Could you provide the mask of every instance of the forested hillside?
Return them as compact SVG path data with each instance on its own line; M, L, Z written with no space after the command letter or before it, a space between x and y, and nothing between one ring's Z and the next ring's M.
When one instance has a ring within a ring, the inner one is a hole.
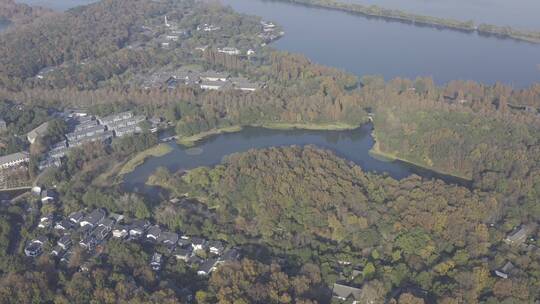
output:
M502 240L513 220L511 215L503 211L503 203L491 194L471 191L460 187L446 185L439 181L424 181L417 177L411 177L400 181L366 173L329 152L311 147L287 147L252 151L228 157L224 163L214 168L202 168L191 171L180 180L161 170L151 178L151 182L181 193L188 191L216 210L217 218L214 227L205 228L216 233L229 235L238 243L259 243L270 247L276 254L286 256L300 264L311 263L322 265L323 279L328 282L337 279L331 275L330 268L339 266L338 260L360 265L364 272L355 282L379 287L380 300L396 287L411 283L430 291L440 303L474 303L480 299L498 302L506 299L518 303L535 297L537 280L534 274L537 264L525 262L527 255L532 259L538 258L535 254L508 255ZM503 282L490 276L489 271L509 256L513 257L523 272L512 280L516 292L499 290ZM506 224L500 227L490 226L494 218L500 216ZM168 223L174 223L174 215L169 214Z
M29 149L35 155L44 153L45 146L28 144L24 134L47 120L63 129L59 118L64 110L73 107L101 117L126 110L158 121L161 129L182 139L225 128L251 125L282 126L356 127L372 118L377 143L373 152L472 180L470 189L413 176L400 180L369 173L330 152L312 146L271 148L232 155L215 167L176 172L159 169L147 183L167 189L151 198L123 190L116 174L128 160L158 143L158 135L147 132L114 140L109 144L93 143L69 151L59 167L32 173L44 187L54 187L62 198L58 204L41 204L37 196L20 205L0 205L0 302L109 303L174 303L185 301L185 285L194 293L196 303L329 303L332 283L339 282L362 288L361 303L379 303L403 296L399 303L423 303L415 290L425 292L423 298L434 303L532 303L540 297L539 234L531 232L519 247L505 244L504 237L527 225L534 226L540 219L540 84L520 89L500 84L489 85L457 80L438 87L430 78L384 80L373 76L359 78L340 70L313 63L304 56L273 50L258 36L263 29L260 18L240 15L211 1L188 1L105 0L62 13L48 14L10 1L0 4L0 19L20 20L20 25L0 35L0 118L7 123L0 139L0 156ZM229 245L241 248L245 258L217 269L209 279L202 279L189 265L170 257L159 274L151 270L148 243L112 241L89 260L91 271L79 272L83 263L76 250L74 261L64 265L45 255L33 260L21 257L25 242L38 235L36 227L42 215L64 215L87 208L102 208L140 220L148 220L179 233L226 241ZM205 90L198 84L167 85L172 74L183 68L224 73L261 84L252 92L229 89ZM493 274L509 261L515 267L507 280ZM219 49L230 45L242 50L242 55L223 54ZM156 78L162 79L146 87L141 84ZM215 31L200 30L201 26L221 28ZM255 54L246 55L253 46Z
M27 5L28 4L17 3L13 0L2 0L0 3L0 21L8 21L14 23L18 25L33 22L37 18L42 16L46 14L50 14L53 12L48 9L40 7Z

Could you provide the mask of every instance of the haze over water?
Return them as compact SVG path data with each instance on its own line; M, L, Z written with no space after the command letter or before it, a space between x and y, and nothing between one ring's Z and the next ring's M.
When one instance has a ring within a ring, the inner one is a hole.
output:
M259 16L276 22L283 26L286 32L284 37L272 44L279 49L304 54L315 62L340 68L360 76L365 75L382 75L386 80L398 77L432 76L439 85L457 79L472 80L492 84L498 81L520 87L524 87L540 80L540 46L515 40L481 36L474 34L428 27L423 27L379 19L368 18L338 11L272 1L254 0L221 0L240 12Z
M364 5L375 5L387 8L398 9L412 13L445 18L452 18L458 20L472 20L477 23L483 23L494 24L503 26L507 25L523 29L536 30L540 31L540 19L538 15L540 11L540 1L536 0L456 0L452 1L446 0L342 0L340 1L351 3L356 3Z
M286 36L272 44L278 49L304 54L315 62L343 69L359 76L368 75L382 75L386 80L398 77L415 78L419 76L432 76L437 83L442 84L455 79L472 80L489 84L500 82L520 87L525 87L540 80L540 45L493 37L485 37L474 34L411 25L379 19L371 19L342 12L264 0L221 0L224 4L229 5L239 12L259 16L277 22L285 28ZM529 28L540 30L540 18L536 17L540 9L540 0L472 0L468 1L422 0L345 0L365 4L376 4L380 6L402 9L410 12L464 20L473 19L478 23L483 22ZM45 6L60 10L90 3L94 0L20 0L25 3Z

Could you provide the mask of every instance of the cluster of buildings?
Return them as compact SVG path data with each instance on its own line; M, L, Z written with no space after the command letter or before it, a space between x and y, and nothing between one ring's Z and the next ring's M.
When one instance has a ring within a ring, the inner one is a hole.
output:
M258 34L258 37L262 39L264 42L263 41L263 46L273 41L278 39L284 35L284 31L278 31L277 27L274 23L266 21L262 20L264 21L261 21L262 28L262 32Z
M87 143L99 141L105 143L115 137L121 137L142 132L142 129L139 124L147 119L143 115L136 116L131 112L124 112L111 115L104 117L97 117L89 115L82 111L70 110L65 113L65 117L71 131L65 134L65 139L53 145L39 165L40 170L53 166L59 166L63 158L71 148L80 146Z
M45 248L50 248L48 253L65 263L69 262L74 250L78 246L91 256L102 252L106 243L111 237L129 242L134 241L155 246L152 257L148 262L154 271L160 271L167 256L183 261L192 267L196 267L198 275L204 276L208 275L222 263L236 260L240 258L239 250L234 248L226 249L226 243L219 241L213 241L198 237L185 235L167 230L158 225L151 225L150 221L138 219L127 222L123 215L111 213L109 215L105 209L98 208L88 212L84 210L74 212L66 217L57 217L53 215L46 215L41 217L38 226L42 231L39 236L29 241L24 250L26 256L36 257L44 253ZM46 235L55 235L55 241L50 243ZM47 194L42 195L42 201L49 198ZM160 253L155 249L161 248Z
M507 236L503 241L508 245L519 249L528 252L529 254L536 253L536 254L540 253L540 248L533 243L536 241L533 235L537 229L537 225L533 223L526 225L522 225L520 226L509 234ZM493 271L495 275L500 278L507 279L512 276L519 274L520 270L510 261L506 261L502 266Z
M41 170L50 167L61 165L61 160L71 148L80 146L87 143L99 141L107 144L112 138L126 136L142 132L141 123L146 121L146 117L142 115L135 115L131 112L124 112L102 117L92 116L81 110L67 110L64 112L56 114L67 122L69 132L65 133L63 139L49 147L49 151L44 155L37 167ZM20 171L26 171L30 158L29 152L22 151L0 157L0 183L5 188L4 182L8 176L16 175ZM30 144L34 144L40 138L45 136L49 129L49 122L45 122L40 125L26 134L26 138ZM7 129L6 122L0 119L0 133ZM152 126L151 131L157 131L158 123L150 121Z
M218 31L222 28L213 24L209 24L205 23L197 26L197 31L210 32Z
M232 77L228 72L219 72L210 70L203 72L182 68L175 71L160 71L155 73L143 82L143 88L147 89L167 87L169 89L174 89L180 85L197 86L204 90L237 90L247 92L253 92L263 87L264 85L260 83L251 81L244 77Z
M161 47L165 48L169 47L171 42L177 42L182 38L188 38L191 34L186 30L179 28L175 23L171 22L167 19L167 15L164 18L164 25L166 29L167 32L159 38L160 43Z

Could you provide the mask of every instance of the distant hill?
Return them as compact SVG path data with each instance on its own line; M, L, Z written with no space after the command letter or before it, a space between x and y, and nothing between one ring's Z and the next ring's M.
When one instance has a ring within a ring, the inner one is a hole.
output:
M32 6L25 4L17 3L13 0L0 0L0 21L9 21L17 24L21 24L30 22L36 18L48 13L52 13L52 10L45 8L37 6Z

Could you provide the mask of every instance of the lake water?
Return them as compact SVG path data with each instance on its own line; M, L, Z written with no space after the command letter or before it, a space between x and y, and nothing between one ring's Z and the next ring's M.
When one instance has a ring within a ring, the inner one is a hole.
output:
M24 3L31 5L46 7L56 10L60 11L64 11L77 6L84 5L96 2L96 0L17 0L17 2Z
M540 81L540 46L529 43L456 31L417 26L379 19L368 18L343 12L273 1L253 0L221 0L239 12L259 16L278 23L284 27L286 35L272 45L279 49L304 54L315 62L340 68L360 76L368 74L381 75L388 79L402 76L412 78L419 76L432 76L436 82L440 84L455 79L473 80L493 85L497 81L521 87ZM447 1L450 5L461 6L454 1Z
M442 84L455 79L473 80L489 84L500 82L520 87L525 87L540 80L540 45L493 37L486 37L473 34L427 27L422 27L378 19L372 19L341 12L279 2L262 0L221 0L225 5L229 5L239 12L255 15L277 22L284 27L287 35L272 44L278 49L304 54L315 62L343 69L359 76L366 75L382 75L386 80L398 77L414 78L420 76L432 76L437 83ZM371 3L405 10L417 13L462 19L473 19L477 22L486 22L534 28L540 30L540 20L537 16L540 6L540 0L461 0L457 1L439 0L358 0L346 0L361 3ZM61 10L93 2L93 0L19 0L22 2L41 5Z
M5 21L0 21L0 32L4 31L8 27L10 23Z
M387 8L398 9L417 14L447 18L452 18L458 20L473 20L476 24L483 23L502 25L507 25L518 28L533 30L540 30L540 18L537 16L540 11L540 1L536 0L468 0L464 1L434 0L342 0L340 1L351 3L356 3L364 5L375 5Z
M365 125L355 130L337 131L289 130L276 130L248 127L239 132L216 135L204 140L197 144L196 149L183 147L174 143L170 143L173 149L169 154L159 157L150 157L146 162L124 178L124 190L147 193L153 193L157 189L143 185L149 176L159 167L165 167L174 172L178 170L186 170L201 166L213 166L218 164L222 161L224 156L237 152L244 152L249 150L276 146L305 145L311 145L332 150L337 155L353 162L360 166L365 171L381 173L385 173L397 179L401 179L412 174L416 174L428 178L439 178L451 183L468 186L468 182L460 179L435 173L400 161L386 162L374 158L368 153L374 143L371 133L371 125Z

